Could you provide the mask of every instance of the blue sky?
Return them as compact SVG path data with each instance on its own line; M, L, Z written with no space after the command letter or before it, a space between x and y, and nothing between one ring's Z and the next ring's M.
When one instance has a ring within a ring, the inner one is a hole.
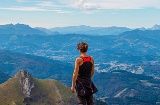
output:
M147 27L145 28L151 27L156 24L160 24L160 0L1 0L0 3L0 25L14 23L12 24L20 23L27 24L31 26L32 27L43 27L47 28L60 27L68 26L87 25L97 27L121 26L126 27L132 28Z

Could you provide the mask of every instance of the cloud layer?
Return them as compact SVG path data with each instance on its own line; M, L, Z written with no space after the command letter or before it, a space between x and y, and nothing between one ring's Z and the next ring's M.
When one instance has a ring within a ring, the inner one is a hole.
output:
M147 0L70 0L70 4L71 3L73 4L74 2L74 7L82 9L89 9L87 10L94 9L137 9L152 8L156 8L160 9L160 0L149 0L151 1Z
M59 4L58 5L56 1L55 3L56 0L54 2L51 0L45 0L47 1L43 0L33 0L35 1L29 0L15 0L17 1L9 4L13 4L12 5L0 6L0 10L5 10L20 11L41 11L45 12L45 11L49 12L53 12L62 14L66 14L67 12L67 14L72 12L73 11L69 11L63 8L65 7ZM7 5L7 2L6 3Z
M52 11L58 13L72 13L72 12L77 10L78 9L83 11L83 13L94 13L94 11L98 10L98 11L102 10L111 9L138 9L155 8L160 9L160 0L151 0L153 1L145 0L16 0L16 4L15 2L13 6L11 6L11 5L7 7L0 7L1 10L8 10L25 11Z

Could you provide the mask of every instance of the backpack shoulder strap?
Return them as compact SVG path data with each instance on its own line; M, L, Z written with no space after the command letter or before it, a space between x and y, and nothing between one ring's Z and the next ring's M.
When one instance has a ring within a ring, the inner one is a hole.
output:
M91 62L91 57L89 56L87 57L81 57L83 60L83 62Z

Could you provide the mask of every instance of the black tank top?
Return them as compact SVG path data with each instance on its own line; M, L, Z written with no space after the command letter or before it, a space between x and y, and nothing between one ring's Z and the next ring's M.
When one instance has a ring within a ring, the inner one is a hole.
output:
M87 57L80 57L83 59L83 63L80 67L79 65L79 69L78 78L85 79L91 79L91 75L92 67L91 57L89 56Z

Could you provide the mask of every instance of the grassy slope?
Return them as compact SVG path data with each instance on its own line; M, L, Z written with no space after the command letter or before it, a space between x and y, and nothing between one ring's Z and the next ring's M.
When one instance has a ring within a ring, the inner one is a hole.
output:
M6 82L0 85L0 96L1 102L0 100L0 105L23 105L23 99L24 97L20 90L21 90L20 87L19 82L18 84L18 80L17 78L14 78L10 79Z
M70 92L69 88L65 86L57 81L53 80L41 80L33 78L34 84L35 82L35 87L32 91L31 93L31 97L27 99L26 103L30 104L31 105L62 105L60 104L65 103L65 105L77 105L75 104L76 102L75 95L74 95ZM24 97L21 91L20 85L19 84L19 80L17 78L14 78L10 79L6 82L0 85L0 105L23 105Z

